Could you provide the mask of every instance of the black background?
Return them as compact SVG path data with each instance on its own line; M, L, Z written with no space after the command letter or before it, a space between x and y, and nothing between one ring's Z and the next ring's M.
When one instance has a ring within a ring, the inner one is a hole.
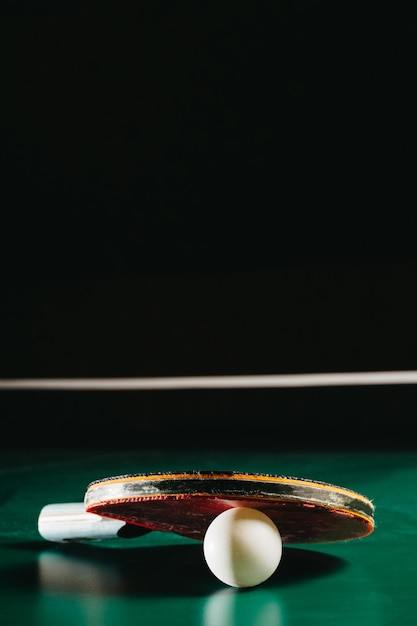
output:
M239 374L416 369L416 183L417 9L402 2L337 3L324 1L156 2L24 2L3 2L0 29L2 98L0 128L2 156L0 377L5 378ZM253 448L296 446L411 447L416 401L414 386L363 389L265 390L121 393L1 392L2 421L20 445L43 445L48 432L55 445L239 446Z

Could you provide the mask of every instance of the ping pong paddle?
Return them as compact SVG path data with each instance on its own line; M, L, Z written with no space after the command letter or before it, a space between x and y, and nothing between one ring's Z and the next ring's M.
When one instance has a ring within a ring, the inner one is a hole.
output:
M65 504L59 515L48 508L57 505L49 505L42 510L39 519L39 531L47 539L60 540L90 539L129 535L125 528L130 528L133 535L153 530L170 532L193 539L202 540L209 525L219 514L230 508L239 507L255 508L266 514L276 525L280 531L283 543L323 543L349 540L365 537L374 531L374 505L367 497L349 489L324 482L309 479L267 474L226 471L185 471L131 474L98 479L89 484L85 492L84 503L79 503L78 512L68 510L68 518L65 524ZM78 522L84 525L81 532L77 527ZM90 531L94 527L100 527L100 532Z

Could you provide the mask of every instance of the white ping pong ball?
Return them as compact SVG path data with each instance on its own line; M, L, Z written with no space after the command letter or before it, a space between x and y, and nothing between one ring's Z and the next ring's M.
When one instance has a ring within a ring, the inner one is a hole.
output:
M221 513L210 523L203 540L203 551L206 562L212 573L222 582L233 587L250 587L258 585L267 580L276 570L282 557L282 540L278 529L272 520L262 512L256 509L244 507L238 507L229 509Z

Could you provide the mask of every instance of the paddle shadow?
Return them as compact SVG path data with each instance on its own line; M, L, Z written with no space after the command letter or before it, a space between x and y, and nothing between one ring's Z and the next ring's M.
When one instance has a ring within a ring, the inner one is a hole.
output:
M45 550L44 542L38 542L31 545L36 554L36 558L14 568L0 573L1 584L41 590L44 594L127 596L147 597L154 596L183 596L185 590L189 596L203 596L214 592L224 586L209 571L203 556L201 543L192 544L126 548L103 548L97 545L83 544L55 545ZM262 585L270 589L297 584L311 578L328 576L345 567L346 561L338 557L314 550L284 547L282 560L276 572Z

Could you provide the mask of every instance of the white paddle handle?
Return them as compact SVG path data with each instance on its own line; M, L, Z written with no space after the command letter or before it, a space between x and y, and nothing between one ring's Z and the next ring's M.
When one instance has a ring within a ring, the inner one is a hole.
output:
M65 503L49 504L43 507L38 518L38 530L40 535L46 540L56 542L69 542L73 541L113 539L119 537L118 532L127 524L123 521L107 518L91 513L86 512L84 503L80 502Z

